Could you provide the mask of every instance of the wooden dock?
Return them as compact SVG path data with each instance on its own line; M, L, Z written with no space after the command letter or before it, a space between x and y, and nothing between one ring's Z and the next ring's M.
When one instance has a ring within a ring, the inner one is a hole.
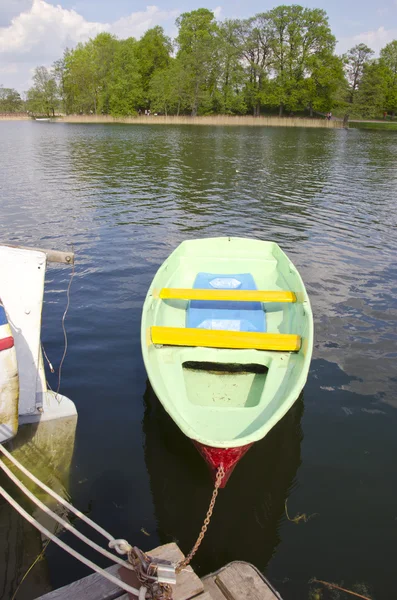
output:
M177 577L177 584L173 588L173 600L237 600L281 600L280 596L258 570L247 562L234 561L216 572L201 579L195 574L191 567L187 567ZM98 600L132 600L136 597L125 592L100 575L95 573L76 582L41 596L37 600ZM175 563L184 558L183 553L175 543L170 543L147 553L152 556L159 557ZM132 572L115 564L106 570L111 574L135 587L140 587Z

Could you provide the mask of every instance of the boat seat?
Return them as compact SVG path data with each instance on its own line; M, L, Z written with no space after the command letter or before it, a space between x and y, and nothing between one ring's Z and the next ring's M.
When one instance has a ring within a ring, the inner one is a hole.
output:
M150 330L152 343L160 345L185 346L236 349L252 349L291 352L296 352L300 350L301 344L301 336L294 334L280 334L222 330L191 328L152 326Z
M296 302L296 296L294 292L281 290L241 290L219 289L176 288L162 288L157 296L164 300L192 300L215 301L261 302L268 303L292 303Z
M191 300L186 311L186 328L192 328L237 331L266 332L266 314L261 302L204 300ZM257 289L253 276L249 273L237 274L219 274L200 272L196 276L193 286L193 290L209 290L223 293L233 291L248 292Z

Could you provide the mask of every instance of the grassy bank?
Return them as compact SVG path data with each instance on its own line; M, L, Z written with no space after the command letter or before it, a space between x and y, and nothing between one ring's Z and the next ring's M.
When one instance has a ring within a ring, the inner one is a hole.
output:
M397 131L397 122L369 121L349 121L349 127L352 128L366 129L389 130L393 130Z
M222 115L216 116L202 116L198 117L182 116L149 116L117 118L105 115L68 115L56 120L68 123L113 123L146 124L156 125L163 124L193 125L232 126L269 126L327 128L342 128L342 121L328 121L324 119L315 119L288 117L283 118L273 117L231 116Z

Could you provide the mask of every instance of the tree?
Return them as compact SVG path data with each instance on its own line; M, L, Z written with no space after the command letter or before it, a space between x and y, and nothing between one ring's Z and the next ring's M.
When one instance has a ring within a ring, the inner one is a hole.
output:
M380 61L372 61L366 63L364 66L359 88L356 95L356 102L359 107L360 114L365 117L374 117L379 116L384 111L387 91L387 81L384 64Z
M0 112L9 112L7 113L17 112L22 110L23 103L20 95L18 91L12 88L5 88L0 84Z
M327 16L324 10L318 9L310 9L295 5L290 6L282 5L270 11L269 16L272 29L273 70L274 74L273 84L274 96L279 106L279 113L281 117L285 106L293 111L302 108L308 103L313 107L313 90L321 89L323 94L325 89L330 87L326 83L327 75L324 70L329 66L336 67L332 59L336 41L330 30Z
M303 97L305 100L304 104L308 107L311 116L313 116L313 111L320 112L327 112L334 107L338 90L343 86L345 81L344 76L342 59L326 51L323 53L318 53L313 56L310 62L310 75L304 79Z
M55 111L59 103L57 86L55 78L52 72L44 66L40 66L35 69L33 80L33 86L27 91L27 103L29 110L34 113L50 115L50 114L55 115Z
M151 79L157 71L164 71L170 64L171 59L172 45L170 39L165 35L162 27L158 26L149 29L137 43L136 52L139 63L139 69L142 79L144 91L146 94L150 85Z
M206 105L208 111L208 97L214 91L216 80L215 73L217 69L218 27L213 12L205 8L201 8L188 13L183 13L176 21L179 31L177 39L178 49L177 59L186 73L187 91L192 116L197 116L200 106Z
M353 105L364 71L365 65L369 62L370 58L374 53L374 51L364 44L360 43L349 50L344 56L346 74L349 86L348 101Z
M239 36L239 21L233 20L226 20L219 25L219 59L218 63L219 69L217 107L217 111L223 114L244 113L247 111L247 107L244 96L245 74L241 59L241 50Z
M144 94L142 82L142 78L139 67L139 61L137 57L137 41L133 38L129 38L118 42L114 58L111 77L108 84L109 102L109 110L112 115L117 116L123 116L130 115L136 112L143 101Z
M87 113L109 113L110 93L109 89L118 41L115 37L107 33L102 33L84 44L79 43L75 49L65 52L63 60L62 70L64 101L68 112Z
M384 67L385 81L387 88L385 98L385 104L384 108L392 113L393 118L397 109L397 40L394 40L385 46L380 53L381 63Z
M236 22L237 32L239 40L242 61L245 66L246 73L245 94L247 99L247 103L255 116L260 116L261 103L264 101L264 94L265 86L268 80L273 59L272 46L272 31L268 13L263 13L248 19Z

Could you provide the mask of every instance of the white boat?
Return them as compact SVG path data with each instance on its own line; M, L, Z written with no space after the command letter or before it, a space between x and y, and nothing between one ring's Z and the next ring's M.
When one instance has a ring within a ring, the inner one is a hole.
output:
M75 405L70 399L47 389L41 345L41 319L47 261L71 264L73 260L73 253L67 253L24 248L0 244L0 297L1 301L0 330L0 444L13 437L21 425L76 415Z

